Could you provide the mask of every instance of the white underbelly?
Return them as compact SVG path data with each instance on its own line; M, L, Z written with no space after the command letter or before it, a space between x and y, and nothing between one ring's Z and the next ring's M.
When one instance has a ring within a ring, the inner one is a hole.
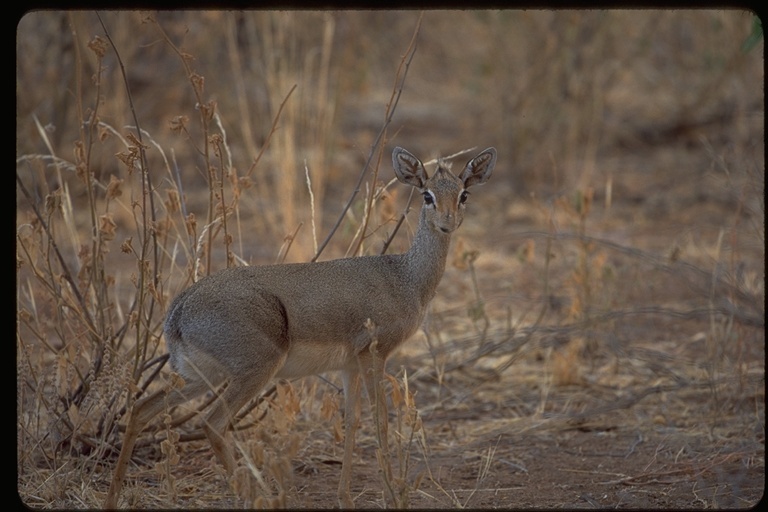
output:
M308 342L304 341L291 347L285 362L276 375L277 378L293 378L323 373L325 372L339 370L350 364L352 356L347 347L331 342L322 343L318 342Z

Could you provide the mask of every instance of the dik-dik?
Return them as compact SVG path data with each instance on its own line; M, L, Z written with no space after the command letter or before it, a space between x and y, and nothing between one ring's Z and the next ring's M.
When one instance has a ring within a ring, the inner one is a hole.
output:
M175 407L227 382L227 386L210 408L203 427L218 460L231 475L237 465L230 445L225 439L232 417L274 378L293 378L338 370L342 376L345 399L345 444L338 493L340 507L353 507L350 484L361 376L386 450L387 418L385 398L374 390L383 377L386 358L418 329L444 272L451 234L462 224L469 188L487 182L496 163L496 150L490 147L471 159L456 177L441 160L430 178L420 160L399 146L393 153L394 171L400 182L417 188L423 196L418 228L410 249L403 254L356 257L322 262L228 268L200 280L181 293L172 301L163 327L172 369L185 380L182 389L165 389L138 401L133 407L104 507L115 508L135 441L147 423L166 408Z

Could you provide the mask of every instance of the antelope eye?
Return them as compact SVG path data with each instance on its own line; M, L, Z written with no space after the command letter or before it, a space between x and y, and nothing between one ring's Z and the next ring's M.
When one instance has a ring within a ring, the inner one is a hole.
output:
M459 199L459 204L463 204L467 201L469 194L469 192L465 190L461 192Z
M429 191L424 191L423 194L424 200L426 205L433 205L434 203L434 199L432 195Z

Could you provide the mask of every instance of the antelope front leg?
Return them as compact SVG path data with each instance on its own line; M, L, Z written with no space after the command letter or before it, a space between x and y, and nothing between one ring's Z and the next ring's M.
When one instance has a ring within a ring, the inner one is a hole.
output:
M377 441L379 445L378 460L382 477L385 502L388 507L396 507L396 502L395 498L396 492L393 486L392 469L388 441L388 416L384 386L384 359L377 354L374 345L369 352L363 352L358 356L358 360L364 380L371 407L371 412L374 417Z
M355 435L359 420L360 374L356 369L351 371L344 371L342 375L345 400L345 414L344 418L345 426L344 454L342 462L342 467L338 491L338 500L340 508L345 508L350 509L355 507L350 492L350 485L352 466L352 461L355 444Z

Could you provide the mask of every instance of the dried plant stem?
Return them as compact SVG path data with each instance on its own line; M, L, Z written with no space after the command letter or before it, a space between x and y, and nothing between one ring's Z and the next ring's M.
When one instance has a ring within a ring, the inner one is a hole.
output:
M366 162L361 171L354 189L331 230L315 254L311 261L316 261L338 229L346 214L360 190L375 154L382 151L380 146L386 135L387 128L391 122L404 86L406 76L417 47L416 42L420 29L422 16L420 13L412 38L406 51L401 60L396 73L395 82L391 96L386 108L384 122L373 143Z
M208 178L209 195L207 225L213 225L216 208L215 195L216 197L215 186L216 181L215 170L211 162L209 150L209 123L215 112L215 102L205 103L203 97L204 79L192 70L189 64L190 56L180 50L157 21L153 20L161 36L166 43L178 56L183 66L197 101L197 108L199 112L203 139L202 154ZM212 245L214 233L209 229L206 247L206 261L205 270L207 274L211 272Z
M294 84L281 102L273 120L270 131L267 136L264 143L245 176L249 177L257 166L266 149L267 149L273 135L277 129L279 119L290 97L297 87L297 84Z
M139 268L143 270L138 273L137 309L140 320L136 322L138 350L134 361L134 378L138 378L139 370L142 362L146 360L151 333L149 326L154 312L155 300L153 294L148 292L149 288L145 281L147 264L151 250L151 266L148 270L151 274L151 285L154 290L159 290L158 259L158 244L156 231L149 226L154 226L156 222L153 187L146 157L145 147L142 141L142 132L138 117L135 110L124 64L105 24L99 15L99 21L119 63L124 86L136 129L137 147L139 157L140 173L142 185L142 223L142 230L141 249L139 259ZM147 326L146 330L142 330L143 325ZM143 314L146 306L146 315Z
M307 164L305 159L304 164L306 183L310 200L310 211L311 223L312 235L313 247L315 254L317 251L317 231L315 219L315 201L314 194L312 188L312 184Z

